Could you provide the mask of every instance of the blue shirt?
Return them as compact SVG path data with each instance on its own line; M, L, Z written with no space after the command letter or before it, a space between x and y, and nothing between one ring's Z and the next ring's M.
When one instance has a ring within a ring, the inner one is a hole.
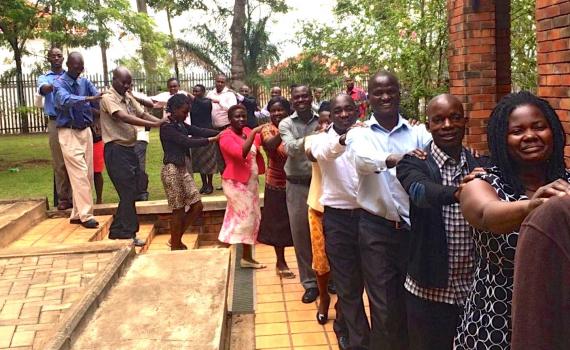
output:
M86 96L95 96L99 93L97 89L87 78L79 77L75 80L66 73L58 79L54 81L55 93L55 102L57 119L56 124L57 127L65 127L84 128L91 125L93 121L92 108L98 105L94 103L90 103L86 101Z
M53 91L49 93L45 94L41 94L41 87L45 85L53 85L55 80L56 80L66 72L63 69L60 73L56 73L50 70L46 73L38 77L37 84L38 94L44 96L44 111L46 115L51 116L56 116L55 103L54 98L55 100L55 95Z
M378 124L377 120L373 117L366 121L367 127L358 127L350 130L347 136L346 143L349 151L354 158L356 170L359 177L357 196L357 201L360 207L373 214L394 221L406 221L409 225L409 196L396 178L396 168L387 168L386 160L390 154L404 154L418 148L423 150L432 139L430 134L423 125L411 126L405 119L400 116L397 125L389 131Z

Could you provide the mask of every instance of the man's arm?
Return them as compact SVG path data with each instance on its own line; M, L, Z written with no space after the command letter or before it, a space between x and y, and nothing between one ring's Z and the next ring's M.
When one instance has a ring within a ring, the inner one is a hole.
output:
M49 83L46 75L42 75L38 77L37 83L38 89L38 93L44 96L52 92L53 92L54 88L52 84Z
M293 127L291 118L287 118L279 123L279 130L281 137L287 156L292 157L302 156L305 152L304 147L305 138L303 137L297 139L292 133L291 128Z
M97 95L91 96L82 96L73 94L67 90L66 86L61 84L56 86L57 88L55 97L56 105L61 108L68 108L75 104L85 102L94 102L100 100L103 94L98 93Z
M369 129L357 128L349 131L346 137L346 142L349 151L354 158L356 171L360 175L368 175L388 170L387 161L390 153L374 149L366 134L366 133L371 132Z
M426 162L410 155L406 155L398 164L396 168L397 172L397 177L403 187L409 195L411 201L417 206L423 208L436 207L440 207L444 205L449 205L459 202L454 193L458 190L458 187L452 186L444 186L433 181L428 175L428 168Z
M334 160L340 156L344 153L346 149L346 145L343 145L339 142L340 136L334 137L325 137L325 133L316 136L319 137L311 143L311 153L314 158L318 161L325 161Z

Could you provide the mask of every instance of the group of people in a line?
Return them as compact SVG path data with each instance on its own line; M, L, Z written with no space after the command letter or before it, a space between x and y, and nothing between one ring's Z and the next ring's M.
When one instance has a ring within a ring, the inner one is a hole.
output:
M277 274L282 278L297 278L285 259L284 248L294 246L303 292L302 303L319 301L316 319L321 325L327 322L331 291L338 294L334 327L340 349L570 349L570 175L564 164L565 132L557 115L548 102L524 91L507 95L494 108L487 127L489 158L462 146L468 120L460 99L448 94L437 95L428 103L426 124L404 118L400 113L400 86L396 75L382 70L369 79L367 94L347 78L347 91L321 102L322 90L316 90L317 101L308 85L291 86L291 103L275 87L268 105L260 111L246 86L237 93L227 87L226 76L217 75L215 88L207 94L204 85L194 86L192 94L180 92L177 80L163 100L164 113L161 119L146 113L141 104L156 107L159 101L132 93L132 74L123 66L114 70L111 90L101 93L81 75L84 61L79 53L70 53L63 71L61 50L51 49L48 57L53 69L39 80L39 93L44 94L59 202L73 207L70 221L92 228L98 226L92 214L93 138L90 126L97 123L104 146L104 162L120 199L108 237L115 239L136 239L138 224L135 205L145 181L135 147L139 131L158 126L164 154L161 178L172 213L170 246L173 250L186 249L181 236L203 211L199 194L213 192L212 174L220 171L227 207L218 240L230 244L243 244L240 267L259 269L267 267L254 258L253 247L258 241L275 247ZM263 212L259 200L259 176L266 173ZM203 185L199 191L192 177L193 165L200 169ZM363 299L365 290L369 301L370 323L366 315ZM63 185L66 171L71 187ZM364 121L368 105L372 116Z

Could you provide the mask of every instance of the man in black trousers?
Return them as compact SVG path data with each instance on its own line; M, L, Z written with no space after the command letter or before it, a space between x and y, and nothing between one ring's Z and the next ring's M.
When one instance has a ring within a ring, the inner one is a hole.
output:
M427 108L428 121L426 126L433 136L433 142L424 149L428 157L424 160L411 156L406 156L397 164L397 177L410 198L411 235L407 277L405 282L409 341L410 349L417 350L452 350L453 341L463 308L473 281L475 246L470 233L470 226L463 217L458 203L463 184L473 179L476 173L483 172L482 167L486 165L486 158L474 158L469 151L462 146L465 129L468 119L464 114L463 106L457 98L448 94L442 94L431 100Z
M143 108L128 91L131 87L132 81L131 73L125 67L118 67L113 72L112 88L102 99L100 105L100 115L103 140L105 144L104 152L105 162L108 174L119 196L119 204L110 229L109 239L133 239L136 246L141 246L145 243L135 237L139 229L138 218L136 212L135 201L140 192L142 176L138 158L134 150L137 134L135 126L150 127L158 127L168 120L167 117L159 119L145 112Z

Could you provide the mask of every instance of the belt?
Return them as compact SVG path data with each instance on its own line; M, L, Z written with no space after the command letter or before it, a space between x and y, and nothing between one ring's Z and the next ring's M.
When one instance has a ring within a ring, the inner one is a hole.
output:
M288 177L290 176L286 177L286 180L292 184L299 184L303 185L310 186L311 181L311 177Z
M411 230L408 224L404 221L403 220L399 221L393 221L380 216L375 215L370 213L363 209L361 209L361 213L362 217L366 217L369 218L374 221L394 229L399 230L403 229L407 230Z
M361 210L360 208L350 209L346 209L336 208L328 206L324 205L325 211L335 212L343 215L352 216L350 217L356 216L360 216Z
M65 126L60 126L57 128L68 128L74 130L83 130L89 127L89 126L78 127L71 125L63 125Z

